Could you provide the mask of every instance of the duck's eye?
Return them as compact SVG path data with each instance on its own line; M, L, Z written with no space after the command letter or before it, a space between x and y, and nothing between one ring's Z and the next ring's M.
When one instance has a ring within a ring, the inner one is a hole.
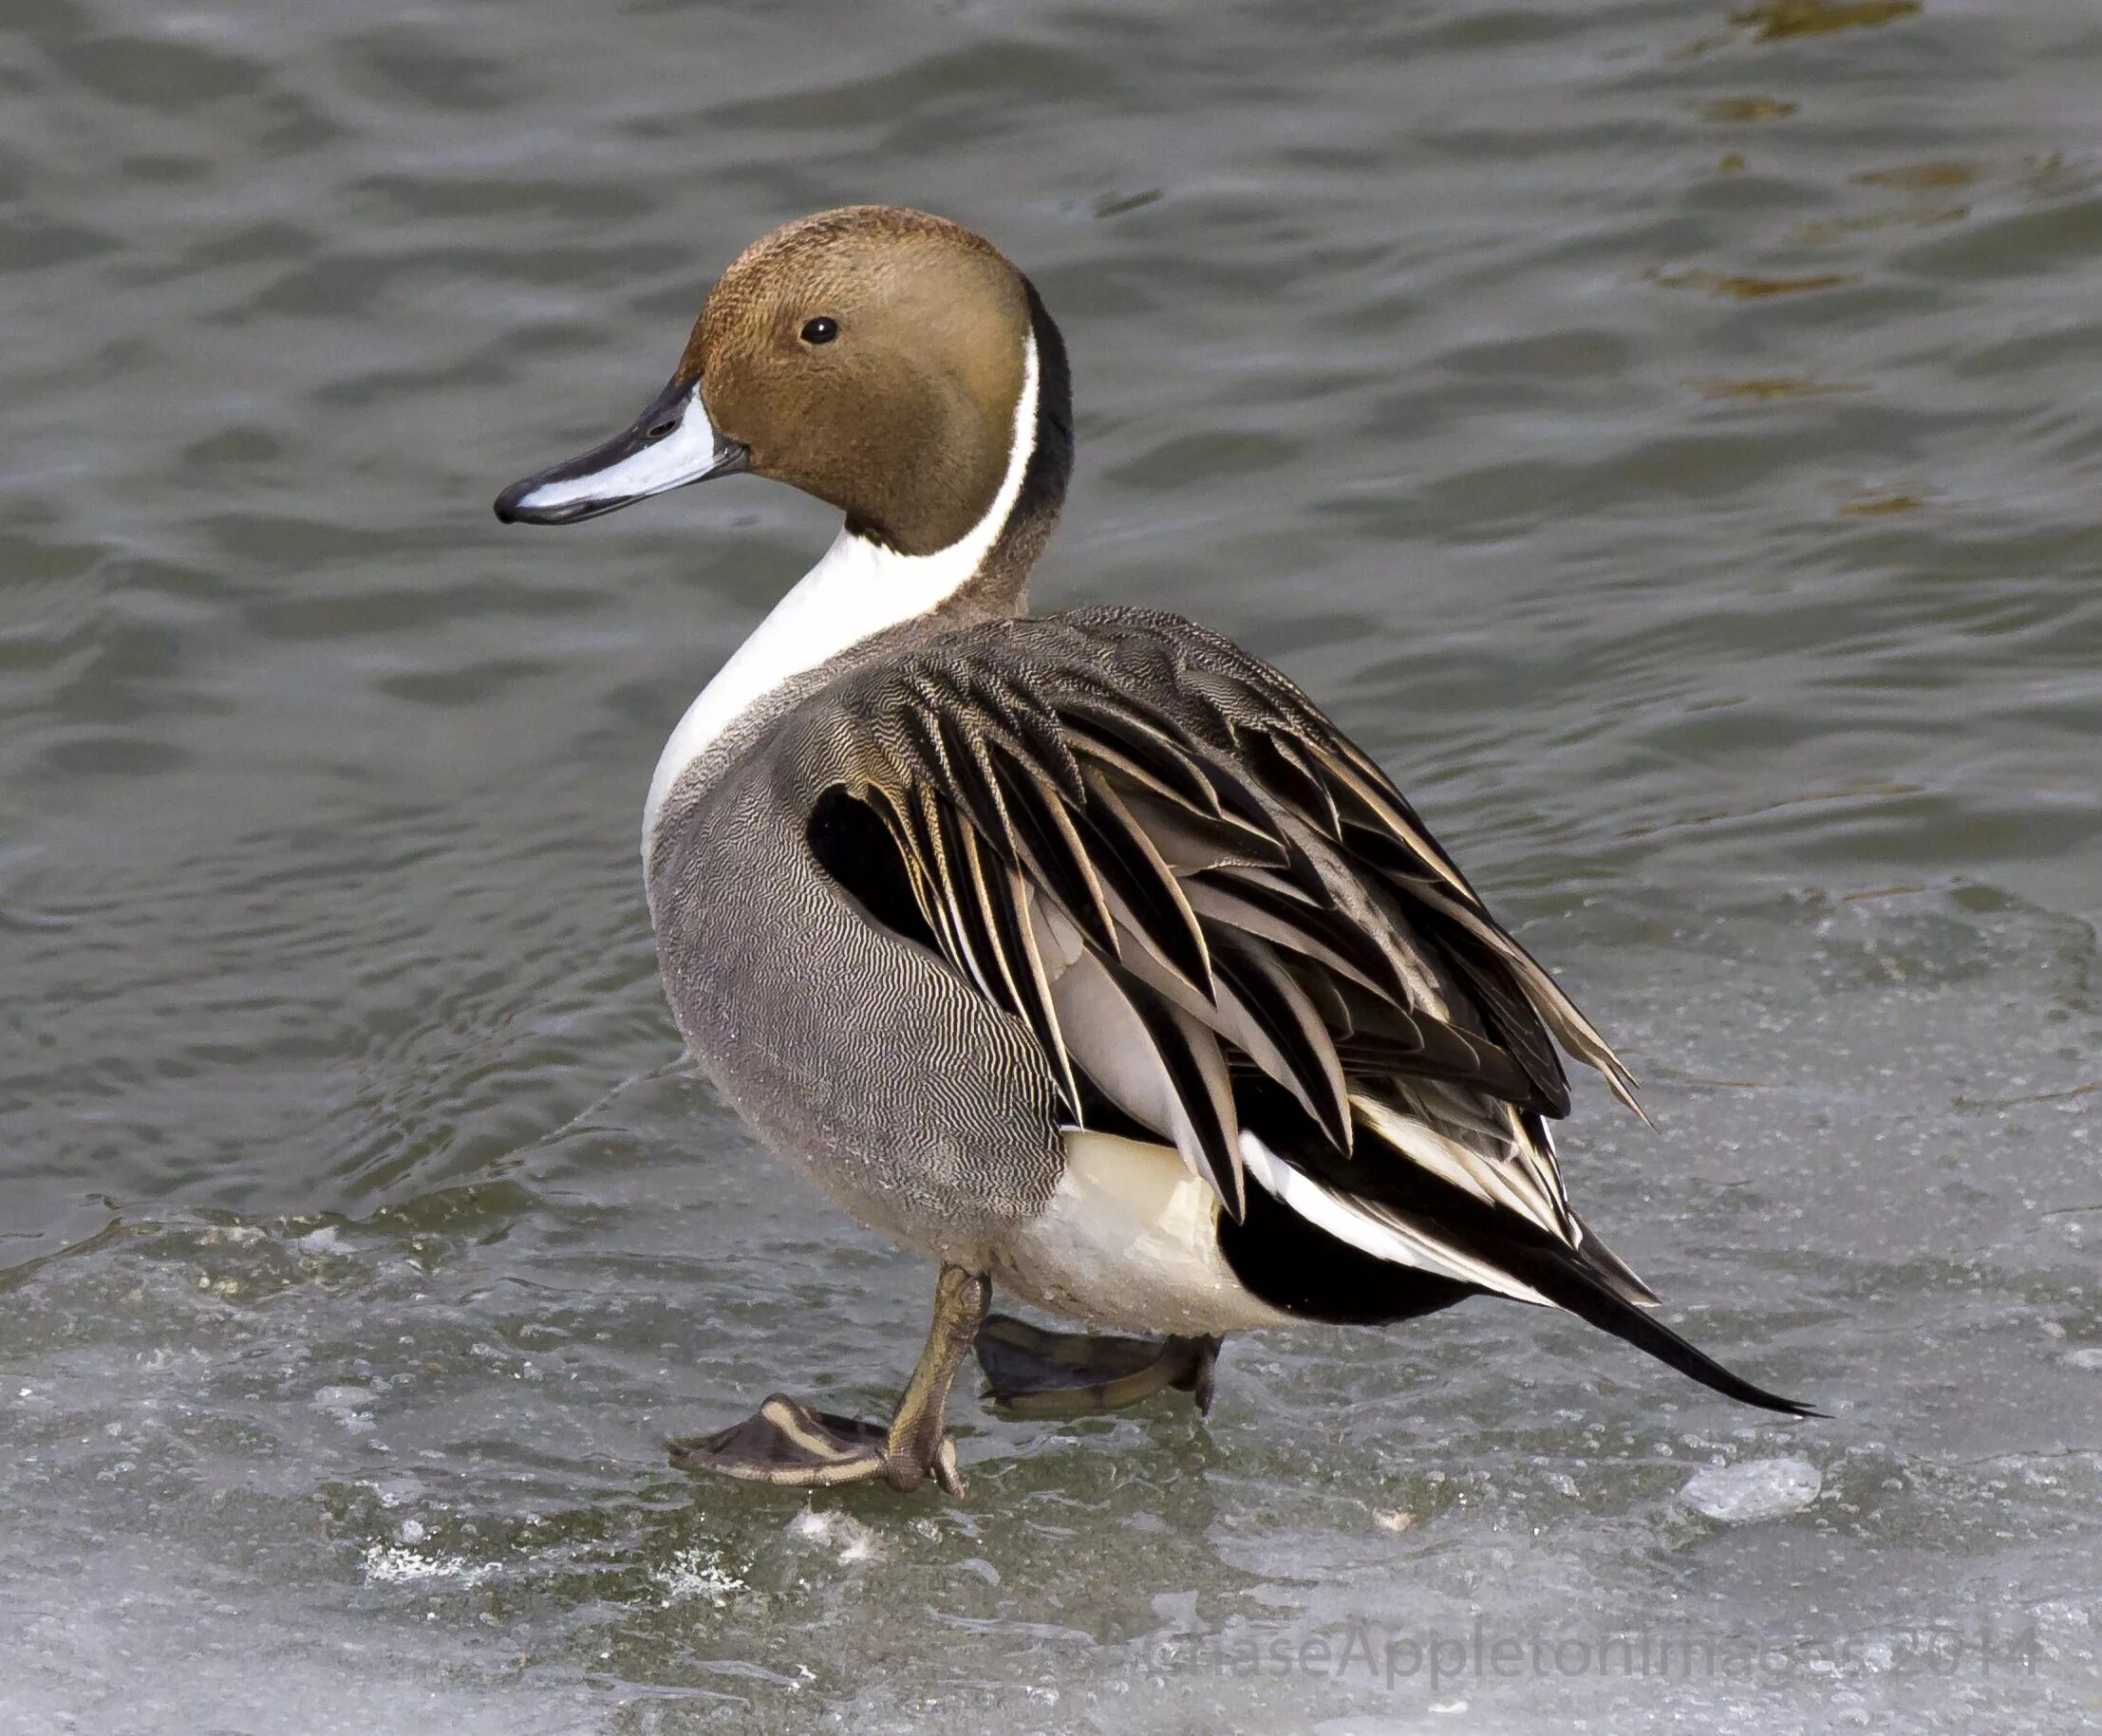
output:
M838 334L838 324L831 317L819 316L807 321L800 329L801 341L814 345L828 344L835 340Z

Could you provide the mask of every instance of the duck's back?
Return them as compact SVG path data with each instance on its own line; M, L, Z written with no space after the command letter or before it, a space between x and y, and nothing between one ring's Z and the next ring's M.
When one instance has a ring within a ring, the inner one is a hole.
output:
M1262 1124L1279 1148L1345 1167L1366 1115L1429 1116L1456 1165L1485 1167L1548 1233L1576 1237L1540 1117L1567 1111L1567 1085L1549 1031L1619 1076L1617 1063L1539 967L1507 938L1389 782L1284 677L1211 632L1158 611L1103 608L920 631L815 676L668 807L652 851L651 896L667 988L683 1031L704 1066L768 1138L862 1215L915 1247L985 1238L1042 1208L1060 1179L1062 1127L1103 1125L1173 1143L1239 1220L1247 1200L1241 1129Z

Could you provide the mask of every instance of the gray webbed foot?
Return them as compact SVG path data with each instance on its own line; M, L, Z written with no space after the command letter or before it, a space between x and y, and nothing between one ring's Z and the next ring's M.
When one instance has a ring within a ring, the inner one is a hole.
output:
M671 1445L671 1462L682 1469L706 1470L745 1480L788 1486L823 1487L879 1479L900 1489L911 1489L930 1474L948 1494L963 1493L953 1446L944 1433L927 1464L910 1451L892 1452L891 1431L876 1424L818 1411L784 1395L775 1393L752 1416L723 1430Z
M985 1316L989 1288L985 1277L949 1265L941 1271L929 1336L889 1428L818 1411L780 1393L770 1396L754 1415L727 1428L670 1446L671 1461L682 1469L704 1470L782 1486L826 1487L878 1479L902 1491L913 1489L930 1476L951 1496L965 1492L953 1446L947 1434L944 1417L952 1379Z
M1121 1409L1171 1389L1192 1392L1201 1411L1209 1412L1213 1391L1213 1373L1220 1338L1170 1336L1160 1341L1104 1335L1053 1333L1008 1316L991 1316L976 1335L975 1351L995 1403L1016 1414L1044 1416L1078 1415Z

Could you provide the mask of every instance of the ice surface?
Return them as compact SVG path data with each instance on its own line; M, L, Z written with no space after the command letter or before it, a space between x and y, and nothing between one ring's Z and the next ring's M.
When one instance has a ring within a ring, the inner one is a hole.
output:
M361 1220L268 1222L250 1237L175 1218L40 1268L8 1293L11 1523L0 1536L0 1612L15 1631L9 1708L37 1731L62 1708L121 1736L181 1727L333 1728L666 1731L781 1727L1153 1731L1311 1727L1548 1732L1610 1714L1616 1731L1927 1728L2067 1731L2102 1654L2093 1623L2102 1471L2095 1375L2075 1357L2102 1330L2080 1205L2095 1095L2055 1095L2079 1064L2053 1034L2020 1047L2004 1007L2039 992L2075 1009L2097 957L2084 927L2009 901L1930 895L1850 906L1792 897L1716 918L1599 910L1586 958L1651 1066L1661 1137L1607 1136L1569 1156L1591 1216L1680 1305L1666 1312L1705 1344L1835 1414L1797 1424L1732 1408L1566 1321L1486 1303L1388 1335L1308 1329L1235 1340L1208 1424L1174 1401L1067 1424L1004 1422L962 1395L952 1420L971 1496L961 1503L861 1490L814 1498L682 1478L664 1464L664 1440L736 1417L774 1386L876 1414L925 1327L927 1273L791 1190L695 1081L644 1076L484 1187L453 1188ZM1999 1019L1998 1084L1972 1072L1971 1033ZM1860 974L1868 959L1913 980L1895 1000ZM1888 1112L1896 1075L1944 1079ZM360 1676L364 1655L388 1657L386 1688ZM697 1136L720 1154L700 1173L685 1155Z
M1802 1511L1816 1500L1823 1484L1818 1470L1804 1458L1785 1457L1707 1467L1696 1473L1680 1492L1680 1501L1710 1518L1729 1523L1751 1523Z

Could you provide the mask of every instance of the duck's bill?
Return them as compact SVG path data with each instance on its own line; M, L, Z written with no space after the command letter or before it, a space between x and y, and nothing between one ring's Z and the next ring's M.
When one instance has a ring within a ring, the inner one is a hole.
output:
M495 513L503 523L574 524L685 485L745 471L750 457L744 447L719 435L710 422L697 384L674 380L628 429L601 445L509 486L496 498Z

